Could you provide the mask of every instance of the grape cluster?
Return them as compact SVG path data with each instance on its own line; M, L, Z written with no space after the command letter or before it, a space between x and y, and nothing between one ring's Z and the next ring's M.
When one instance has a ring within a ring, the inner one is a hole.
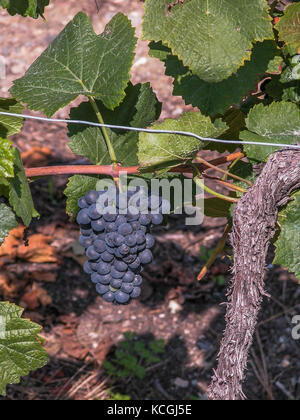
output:
M77 221L81 228L80 244L85 248L88 260L84 265L84 271L91 276L91 280L96 286L97 291L105 301L118 304L128 304L131 300L140 296L141 290L143 266L152 262L153 256L151 250L155 244L155 239L150 233L151 226L163 223L163 201L160 196L150 197L146 196L148 209L158 209L154 214L138 210L134 210L129 201L133 194L127 193L124 206L124 194L118 193L115 203L114 212L109 209L105 212L99 211L99 197L107 191L96 191L92 190L78 200L80 210L77 217ZM123 211L119 212L122 207Z

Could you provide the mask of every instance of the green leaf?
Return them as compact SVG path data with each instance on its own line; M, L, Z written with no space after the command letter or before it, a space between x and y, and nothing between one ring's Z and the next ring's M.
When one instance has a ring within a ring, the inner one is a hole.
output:
M9 14L13 16L19 14L25 17L30 16L36 19L40 16L43 16L44 11L45 7L49 5L50 0L0 0L0 5L4 8L6 8Z
M2 245L5 239L8 235L10 231L18 226L15 216L11 209L6 205L4 203L0 203L0 246Z
M274 264L279 264L286 268L300 280L300 208L300 191L293 195L293 201L288 204L279 214L278 222L281 229L280 235L275 244L276 250L275 255Z
M206 142L190 137L168 134L144 133L140 133L139 148L138 156L140 166L153 168L157 167L167 169L178 165L188 160L193 159L197 152L205 146ZM161 123L156 124L151 127L152 129L163 130L185 131L192 132L200 136L205 137L219 136L221 132L226 130L227 126L223 122L222 128L214 126L209 117L205 117L199 112L190 111L183 114L178 120L168 119Z
M126 90L126 95L122 103L113 111L107 109L101 101L97 101L97 105L101 113L104 120L107 124L131 126L141 128L145 128L153 122L157 120L160 114L161 106L151 88L149 83L133 85L130 82ZM106 165L111 164L110 158L101 129L96 127L78 126L71 124L69 126L69 135L71 139L69 146L75 154L82 155L88 158L92 163L100 165ZM138 133L107 129L110 138L117 156L118 161L125 166L132 166L137 165L137 151ZM70 115L72 119L82 119L94 122L98 122L95 114L90 103L84 102L77 108L73 108Z
M287 67L280 76L273 77L271 81L267 84L266 88L267 94L277 101L290 101L299 105L300 101L300 80L294 80L293 75L293 70L291 67Z
M4 396L6 392L6 388L7 384L12 384L19 383L21 377L27 375L31 371L43 367L48 361L48 357L45 351L40 344L38 335L42 329L42 327L28 320L21 318L23 309L13 304L6 302L0 302L0 394Z
M300 110L295 104L288 102L275 102L268 106L264 106L263 104L256 105L250 112L246 121L247 131L242 132L240 138L246 141L269 142L287 144L294 144L299 141L300 125ZM269 146L244 145L244 149L249 159L256 161L265 161L269 155L273 153L280 148Z
M11 117L11 116L0 115L0 137L5 138L11 136L20 132L23 126L23 120L20 118ZM0 98L0 111L5 112L21 114L23 110L23 106L13 99Z
M27 104L30 109L43 111L47 116L51 116L59 109L67 105L81 95L92 96L103 101L107 108L112 109L119 105L125 95L125 90L130 78L130 69L133 61L136 42L131 24L127 17L120 13L116 14L106 27L102 35L97 36L94 31L90 19L81 11L65 28L46 50L32 65L26 73L24 77L14 82L11 93L21 101Z
M99 177L97 176L79 175L75 175L69 179L67 187L64 192L67 197L67 205L66 210L69 215L75 218L79 210L78 204L77 203L79 199L86 194L89 190L95 190Z
M286 43L297 52L300 53L300 3L296 4L291 4L285 11L284 15L277 24L276 28L279 32L279 38Z
M196 75L189 71L189 69L182 64L177 57L171 55L171 50L164 47L160 44L150 43L150 55L155 56L165 62L166 70L166 74L174 78L174 89L173 94L176 96L182 96L186 104L191 104L200 109L202 113L209 115L223 114L232 104L239 104L243 98L250 90L255 89L256 85L259 80L259 75L264 74L268 68L270 61L278 54L278 50L274 41L265 41L262 43L256 43L254 46L251 60L246 62L236 73L227 79L217 83L213 83L202 80Z
M20 217L25 225L29 226L33 217L38 217L38 214L34 208L34 206L29 186L24 169L20 154L17 148L13 149L14 161L14 178L9 178L8 180L10 188L9 199L10 204L13 208L18 217Z
M14 175L14 165L13 158L14 158L11 141L0 138L0 177L13 177Z
M221 199L217 198L208 198L204 200L204 213L206 217L219 218L225 218L229 216L230 214L231 203Z
M243 65L244 61L250 58L253 43L267 39L273 39L271 19L268 13L268 7L265 0L252 0L250 8L248 0L191 0L179 6L175 7L168 13L169 0L147 0L145 4L145 12L143 28L144 39L152 41L160 41L171 48L173 54L179 57L185 65L189 67L194 74L204 81L211 83L219 82L227 78L237 71L239 67Z

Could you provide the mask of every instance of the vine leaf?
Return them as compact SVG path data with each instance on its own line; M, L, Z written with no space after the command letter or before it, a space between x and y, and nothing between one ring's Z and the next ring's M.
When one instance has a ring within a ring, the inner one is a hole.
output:
M33 202L30 189L28 183L24 169L20 154L17 148L12 149L13 153L14 163L14 178L8 178L7 181L9 185L9 200L10 204L13 208L17 216L20 217L26 226L29 226L33 217L38 217L38 214L34 208Z
M43 15L45 7L49 5L50 0L26 0L28 1L20 0L0 0L0 6L7 9L8 13L13 16L19 14L25 17L30 16L35 19Z
M103 118L106 123L116 125L126 125L140 128L144 128L158 119L161 111L161 106L151 88L149 83L133 85L130 82L126 90L126 96L122 103L113 111L107 109L101 101L96 102ZM101 129L97 127L77 126L69 123L69 135L71 140L69 146L75 154L82 155L88 158L92 163L100 165L106 165L111 164L110 158ZM138 133L107 129L107 131L111 140L118 159L125 166L132 166L137 165L137 153ZM98 122L94 111L89 103L86 102L81 104L78 108L73 108L70 115L72 119L83 119L94 122Z
M297 192L293 197L293 201L288 204L279 214L278 222L280 226L281 230L279 238L275 242L276 249L274 262L272 263L281 265L286 268L300 280L300 232L299 228L300 212L300 192Z
M5 397L7 384L12 384L19 383L21 377L26 375L31 371L43 367L48 361L48 357L45 351L40 344L38 335L42 329L42 327L28 320L21 318L23 309L13 304L6 302L0 302L0 394Z
M18 226L15 216L11 209L6 205L2 202L0 205L0 246L2 245L5 239L8 235L10 231Z
M125 90L130 78L130 70L134 57L134 51L136 44L136 39L134 35L134 29L127 17L120 13L114 16L101 35L97 36L94 31L89 17L80 11L46 50L32 65L23 77L15 81L11 91L12 95L28 105L30 109L43 111L49 118L59 109L67 105L80 95L93 96L102 101L108 109L113 109L119 105L125 95Z
M150 168L158 167L165 170L183 163L184 162L193 159L196 154L207 145L207 142L191 137L169 134L144 133L140 133L139 138L139 147L138 156L140 166ZM155 124L150 128L160 130L171 130L192 132L202 137L207 137L218 136L228 128L226 124L218 119L216 126L212 123L209 117L205 117L199 112L190 111L183 114L178 120L168 119L161 123Z
M246 124L248 131L243 131L240 136L241 139L247 141L267 142L289 144L295 144L299 141L300 131L300 111L296 104L289 102L273 102L270 106L265 106L262 104L256 105L250 112L246 120ZM275 152L278 148L271 146L266 146L244 145L244 149L249 159L255 161L265 161L269 155Z
M238 70L251 55L253 43L267 39L273 39L273 31L266 0L252 0L250 9L248 0L200 0L191 0L175 7L168 11L169 0L146 0L143 28L144 39L156 42L160 41L171 48L173 54L179 57L183 62L197 76L206 82L215 83L226 79Z
M186 104L191 104L200 109L202 113L209 115L223 114L233 104L239 104L243 98L250 90L255 88L259 75L266 72L270 63L279 52L274 41L267 40L261 43L259 42L254 45L253 52L250 61L246 61L243 67L238 70L237 73L222 81L217 83L206 82L190 71L177 57L172 55L171 50L160 43L150 43L150 55L163 61L166 67L166 75L174 77L174 89L173 94L176 96L182 96Z
M300 4L291 4L286 10L284 15L277 24L276 28L279 32L279 38L286 43L297 52L300 53Z
M0 177L13 177L14 175L14 168L13 155L12 144L9 140L0 138Z
M85 195L89 190L95 190L99 177L95 175L96 176L80 175L74 175L69 179L67 187L64 192L67 198L67 205L66 210L69 215L75 218L79 210L78 203L79 198Z
M0 115L0 137L5 138L11 136L20 132L23 126L23 120L19 118L4 115ZM0 98L0 112L7 112L21 114L24 109L22 105L18 103L15 99Z

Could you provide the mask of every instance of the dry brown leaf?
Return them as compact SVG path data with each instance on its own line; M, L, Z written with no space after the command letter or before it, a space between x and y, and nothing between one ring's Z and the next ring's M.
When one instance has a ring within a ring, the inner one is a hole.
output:
M46 166L49 162L52 153L50 148L45 147L34 147L25 153L24 151L21 155L24 166L25 167L35 167Z
M5 240L3 244L0 248L0 257L3 256L10 256L11 258L15 258L17 253L17 249L23 239L24 235L25 227L21 225L19 225L19 226L11 231L9 235Z
M35 263L56 263L60 260L57 255L56 249L49 245L51 238L41 234L36 234L29 237L28 247L23 244L18 247L17 252L17 257L24 260Z

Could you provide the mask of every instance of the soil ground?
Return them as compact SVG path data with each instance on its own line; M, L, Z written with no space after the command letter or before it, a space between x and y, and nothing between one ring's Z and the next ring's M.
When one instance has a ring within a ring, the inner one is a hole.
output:
M157 244L154 263L144 272L145 283L142 298L129 306L117 308L103 302L82 270L83 256L77 242L79 228L65 215L65 199L63 193L67 180L65 176L51 180L40 180L32 185L32 194L42 219L33 223L27 234L32 241L45 241L44 254L40 256L32 244L30 253L19 244L18 255L0 256L0 298L12 301L25 307L25 316L41 324L44 328L45 346L50 356L50 364L25 378L21 384L9 386L6 400L107 399L111 392L129 396L133 399L204 399L216 360L223 329L227 284L230 278L230 259L219 259L202 282L197 284L196 277L221 235L225 225L225 219L208 219L200 226L186 228L183 217L171 216L167 227L156 230ZM292 339L292 317L300 312L300 289L295 278L279 267L272 267L267 272L267 291L271 297L265 300L249 361L249 367L244 389L250 400L283 400L300 398L300 364L299 355L300 343ZM137 28L137 35L141 34L142 2L135 0L119 0L99 1L99 12L93 1L55 0L46 13L46 22L8 16L4 11L0 11L0 54L4 56L7 64L7 78L0 81L1 96L6 96L13 80L22 76L29 66L80 9L91 15L96 31L100 33L113 15L119 11L127 14ZM69 163L79 161L67 147L67 129L61 126L26 121L23 132L14 139L26 164L49 163ZM135 331L138 341L148 344L154 339L163 339L167 347L159 362L146 366L146 376L143 380L132 376L121 379L110 378L102 367L104 360L112 360L126 331ZM132 78L134 83L150 81L159 98L164 103L162 118L179 116L187 108L179 97L172 97L171 80L165 76L162 64L147 57L147 43L139 42ZM56 115L67 116L67 109Z

